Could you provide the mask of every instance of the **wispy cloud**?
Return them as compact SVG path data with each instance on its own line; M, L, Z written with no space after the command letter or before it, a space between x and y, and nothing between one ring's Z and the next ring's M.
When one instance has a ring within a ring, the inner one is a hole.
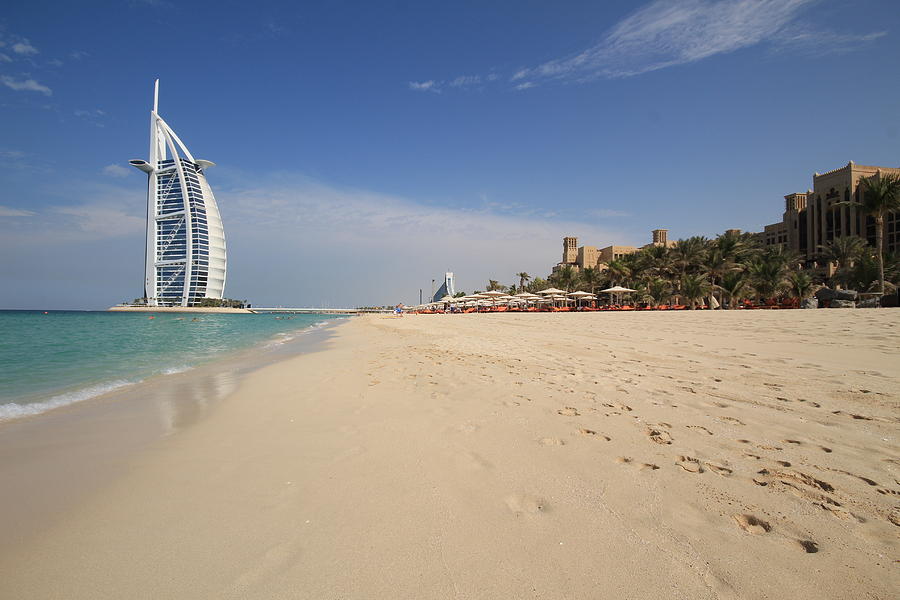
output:
M866 34L839 33L831 31L824 31L811 28L799 28L780 37L775 41L775 49L779 51L798 51L817 55L849 52L864 44L877 40L886 36L888 31L879 31Z
M556 80L581 82L602 78L629 77L673 66L686 64L754 45L772 38L796 19L801 10L815 0L656 0L618 23L604 36L600 43L572 56L549 61L535 67L522 69L511 80Z
M409 89L416 91L425 92L439 92L440 90L439 85L436 81L432 80L420 82L415 82L411 81L408 83Z
M39 50L32 45L28 40L23 38L22 40L13 43L11 46L12 51L17 54L25 56L37 54L39 53Z
M17 209L0 205L0 217L24 217L33 216L35 213L25 210Z
M479 75L467 75L465 76L459 76L449 82L448 86L457 88L466 87L477 85L481 83L482 79Z
M6 86L16 91L33 91L42 93L48 96L52 95L52 90L48 87L30 78L26 79L18 79L11 76L4 75L0 77L0 81Z
M91 124L101 128L105 126L101 119L106 116L106 112L100 109L87 110L79 109L72 112L75 116Z
M12 62L12 60L8 55L1 53L0 54L0 62L7 63Z
M69 56L72 60L81 60L90 56L90 54L84 51L77 50L70 53Z
M122 178L126 177L130 174L130 170L126 168L121 165L115 163L106 166L102 169L102 173L107 176L115 178Z
M595 80L631 77L671 67L688 64L762 44L777 49L809 50L818 53L848 51L886 35L885 31L861 34L816 29L805 22L802 16L804 9L820 0L653 0L614 25L603 34L597 44L571 55L547 61L536 66L520 68L504 79L516 90L526 90L548 82L581 83Z

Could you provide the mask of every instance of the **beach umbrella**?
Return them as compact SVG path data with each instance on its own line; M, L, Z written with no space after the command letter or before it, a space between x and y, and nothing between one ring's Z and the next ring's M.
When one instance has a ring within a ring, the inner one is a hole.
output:
M615 286L601 291L603 293L618 294L635 292L636 290L619 286Z
M597 297L592 294L587 292L581 291L576 291L568 294L571 297L576 299L576 303L581 300L590 299L594 299Z
M539 291L539 294L546 295L551 294L563 294L567 293L563 290L551 287L543 290Z

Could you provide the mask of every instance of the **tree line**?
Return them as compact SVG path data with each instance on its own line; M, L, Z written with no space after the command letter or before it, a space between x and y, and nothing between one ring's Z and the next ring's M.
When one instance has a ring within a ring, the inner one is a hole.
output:
M745 299L772 300L807 297L821 285L883 295L900 287L900 258L883 250L883 230L886 215L900 211L900 178L894 175L882 175L861 180L864 191L862 202L844 202L838 204L855 204L864 215L871 216L875 226L875 247L855 235L839 237L820 247L820 262L832 264L834 271L830 276L824 269L803 269L804 259L798 254L779 246L763 247L755 234L728 232L713 239L697 236L678 240L672 247L649 246L611 261L603 267L578 268L565 264L545 280L522 272L515 274L518 284L505 285L494 279L488 281L487 290L498 290L513 294L525 291L535 293L551 286L570 291L580 290L592 293L618 285L636 290L632 298L656 307L679 298L693 308L704 298L715 297L720 304L735 307Z

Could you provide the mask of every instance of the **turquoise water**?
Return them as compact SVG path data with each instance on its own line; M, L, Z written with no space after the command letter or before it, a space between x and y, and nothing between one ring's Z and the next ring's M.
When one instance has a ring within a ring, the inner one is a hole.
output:
M295 315L278 319L272 315L158 314L152 318L145 313L78 312L73 311L0 311L0 420L34 414L99 395L137 382L151 376L177 373L241 349L284 343L309 328L320 325L333 317L321 315Z

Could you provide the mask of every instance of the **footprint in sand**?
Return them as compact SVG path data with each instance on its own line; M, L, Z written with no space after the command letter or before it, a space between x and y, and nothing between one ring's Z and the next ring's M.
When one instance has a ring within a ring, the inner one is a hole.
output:
M629 465L634 467L641 471L646 470L657 470L660 468L658 465L650 463L635 462L631 457L620 456L615 459L617 463L625 465Z
M767 522L751 514L739 514L737 515L733 515L733 519L742 530L753 535L758 535L770 532L772 529L771 525Z
M566 443L563 439L546 437L541 439L537 441L542 445L547 446L562 446Z
M702 431L711 436L714 435L712 432L703 426L693 425L688 425L687 428L690 429L694 429Z
M733 473L732 469L706 461L708 462L703 463L712 471L716 473L721 476L725 477L729 476Z
M558 414L564 416L580 416L580 414L577 409L578 408L572 407L565 407L557 411Z
M746 425L742 421L736 418L727 416L720 416L715 419L721 422L737 425L742 425L740 426Z
M524 494L512 494L504 499L505 503L510 511L516 516L537 516L545 513L549 511L547 504L542 498L535 496Z
M596 437L598 439L602 439L606 441L611 441L611 437L601 434L599 434L595 431L590 429L582 428L578 430L580 434L592 437Z
M688 456L679 456L675 463L677 465L686 471L692 473L703 473L704 471L703 467L698 459Z
M665 445L671 444L673 440L670 434L666 431L658 426L651 426L646 429L646 434L650 440L658 444Z

